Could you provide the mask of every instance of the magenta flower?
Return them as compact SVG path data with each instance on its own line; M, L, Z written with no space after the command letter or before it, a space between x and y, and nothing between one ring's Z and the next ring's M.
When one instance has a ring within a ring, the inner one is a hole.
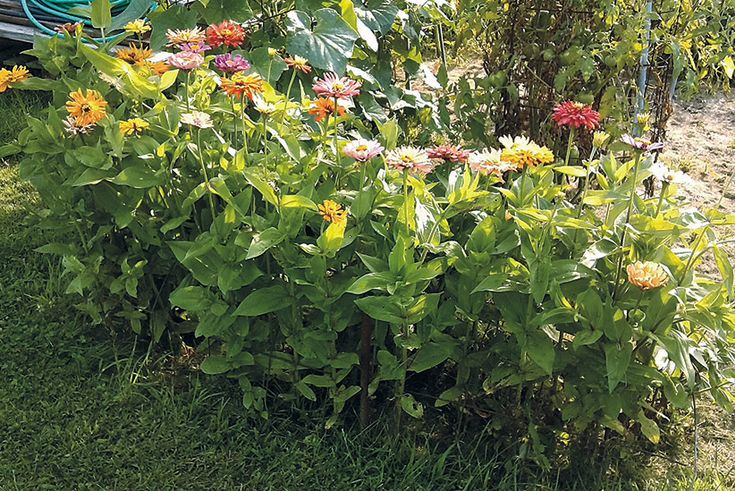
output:
M246 71L252 66L246 59L239 55L233 55L227 52L227 54L216 55L214 62L215 67L225 73L234 73Z
M181 51L170 56L167 60L168 64L176 68L184 70L192 70L197 68L204 63L204 58L201 54L189 51Z
M381 153L384 149L377 141L364 139L361 138L348 143L343 147L343 154L360 162L367 162Z
M194 53L203 54L207 51L211 50L211 46L204 43L186 43L178 46L182 51L186 51Z
M626 134L621 137L621 141L632 147L633 149L644 153L657 151L661 150L664 146L664 144L660 142L653 142L649 140L642 138L637 138L632 136L628 134Z
M425 150L416 147L404 146L388 152L385 158L386 164L393 169L400 171L407 171L412 174L425 175L429 174L434 169L434 165Z
M339 78L335 73L327 73L313 85L314 92L319 96L329 98L345 99L359 95L360 91L361 83L346 77Z

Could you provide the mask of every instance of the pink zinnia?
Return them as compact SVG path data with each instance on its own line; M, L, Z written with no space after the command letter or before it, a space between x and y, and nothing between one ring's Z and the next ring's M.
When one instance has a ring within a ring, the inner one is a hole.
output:
M361 83L346 77L339 78L335 73L327 73L313 85L313 90L318 96L330 98L345 99L359 95L360 91Z
M628 134L626 134L621 137L621 141L626 144L630 146L636 150L644 152L649 152L660 151L664 146L664 144L660 142L653 142L647 139L643 138L637 138L632 136Z
M200 54L189 51L181 51L170 56L167 60L168 64L176 68L184 70L192 70L197 68L204 63L204 57Z
M491 175L497 178L502 182L505 181L503 177L504 173L515 169L515 166L502 160L502 153L500 150L492 149L473 153L469 155L469 165L470 169L483 175Z
M214 62L215 67L226 73L233 73L242 72L248 70L251 66L248 60L239 55L233 55L228 53L226 54L222 54L215 57Z
M388 152L385 158L387 165L398 171L408 171L413 174L427 175L433 170L434 165L425 150L414 147L404 146Z
M451 163L466 163L470 155L468 151L463 149L459 146L446 144L447 145L440 145L428 150L427 153L430 158L440 160Z
M367 162L381 153L384 149L377 141L364 139L361 138L348 143L343 147L343 153L347 156L361 162Z
M597 111L593 110L591 106L572 101L565 101L555 107L552 118L559 126L569 126L575 128L585 128L589 130L593 130L599 127L600 121L600 115Z
M202 43L186 43L178 46L182 51L188 51L194 53L203 54L207 51L212 49L209 45Z

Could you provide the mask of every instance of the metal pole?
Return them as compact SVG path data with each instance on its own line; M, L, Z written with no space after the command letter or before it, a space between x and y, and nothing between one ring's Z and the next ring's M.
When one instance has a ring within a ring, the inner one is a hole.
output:
M645 98L647 81L648 77L651 30L651 20L653 9L653 0L648 0L646 6L646 21L645 19L646 40L641 55L640 68L638 82L637 103L635 115L637 121L637 116L645 111ZM639 127L637 124L635 133L640 133Z

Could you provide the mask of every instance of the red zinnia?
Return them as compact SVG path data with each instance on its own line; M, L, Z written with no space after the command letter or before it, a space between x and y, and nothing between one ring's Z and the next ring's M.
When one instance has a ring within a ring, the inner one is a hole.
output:
M593 110L591 106L572 101L565 101L555 107L552 118L559 126L568 126L579 129L584 127L589 130L598 129L600 122L600 115L597 111Z
M442 160L451 163L467 163L469 156L469 152L456 145L445 144L447 145L443 145L437 146L427 151L429 157L433 159Z
M223 45L234 47L239 47L245 40L246 34L244 28L240 25L231 21L226 20L218 24L214 24L209 26L206 31L207 39L207 43L214 48L217 48Z

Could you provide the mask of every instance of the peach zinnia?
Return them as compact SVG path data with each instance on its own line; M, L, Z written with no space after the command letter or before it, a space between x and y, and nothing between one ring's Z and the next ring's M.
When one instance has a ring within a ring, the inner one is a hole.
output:
M240 72L234 74L231 78L222 77L221 82L221 87L222 91L231 96L236 97L245 97L252 101L257 95L264 93L265 88L265 82L258 74L250 74L246 75Z
M593 110L591 106L573 101L565 101L555 107L552 118L559 126L568 126L576 129L585 128L588 130L593 130L599 127L600 121L600 115L597 111Z
M244 43L246 33L242 26L229 20L225 20L219 24L214 24L209 26L206 31L207 41L213 48L217 48L223 45L233 47L238 47Z
M649 261L643 262L638 261L627 266L628 281L635 286L642 290L646 291L662 287L669 281L669 277L666 271L662 265L658 263Z
M66 110L76 120L77 126L82 127L97 123L105 117L108 103L97 90L87 89L86 92L82 89L71 93L69 96L70 100L66 104Z
M284 62L294 71L299 71L306 74L311 73L312 67L308 64L308 60L302 57L298 56L288 57L284 58Z
M169 41L168 46L181 45L191 43L205 43L206 39L205 34L199 27L188 29L167 30L166 36Z
M500 150L492 149L473 153L469 157L469 165L470 169L482 175L490 175L496 177L502 182L504 173L509 171L514 170L514 165L502 160L502 154Z

